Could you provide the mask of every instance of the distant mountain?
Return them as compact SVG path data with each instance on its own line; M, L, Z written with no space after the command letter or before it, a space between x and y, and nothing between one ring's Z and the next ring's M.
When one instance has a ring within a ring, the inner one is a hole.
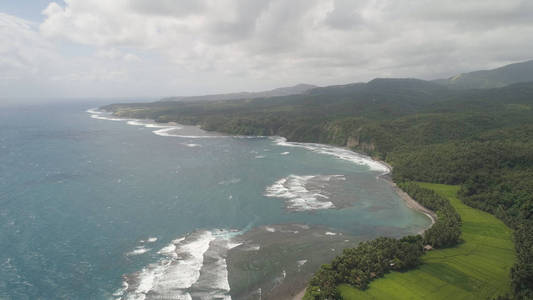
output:
M183 96L164 98L160 101L180 101L184 102L195 101L203 101L226 100L249 99L260 98L264 98L294 95L302 94L312 89L317 87L317 86L306 84L299 84L294 86L277 88L272 90L256 92L245 92L222 94L216 94L197 96Z
M446 79L438 79L433 81L433 82L456 89L482 89L503 87L511 84L525 82L533 81L533 60L508 65L495 69L478 71L460 74Z
M365 83L357 83L313 88L300 94L265 98L267 94L263 93L261 98L252 99L251 93L244 99L238 99L235 94L228 94L220 95L215 99L211 96L180 98L176 101L160 101L152 103L113 104L102 108L113 113L118 116L130 118L151 119L161 122L173 121L185 124L202 124L211 126L213 122L231 119L241 115L248 119L254 119L256 123L267 116L279 118L320 120L345 117L363 117L369 119L376 119L389 118L412 113L429 104L451 99L460 91L452 90L433 82L409 78L378 78Z

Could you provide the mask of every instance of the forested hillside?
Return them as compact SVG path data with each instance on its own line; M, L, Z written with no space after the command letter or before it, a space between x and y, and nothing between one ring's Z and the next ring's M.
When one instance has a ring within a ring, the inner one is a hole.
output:
M518 260L511 273L514 294L517 299L533 297L533 83L521 83L500 88L480 90L453 90L431 82L413 79L378 79L365 83L316 88L303 95L258 99L194 103L169 103L125 104L111 105L103 108L121 117L148 118L163 122L173 121L186 124L197 124L206 129L241 135L281 135L293 141L326 143L345 146L385 160L394 166L393 178L396 182L417 181L461 185L460 195L463 202L494 214L515 230L515 242Z
M477 71L461 74L445 79L434 80L434 82L444 85L454 89L480 89L501 87L517 83L533 81L533 60L507 65L496 69Z
M244 92L236 93L218 94L214 94L198 96L185 96L169 97L159 100L163 102L172 101L210 101L219 100L250 99L257 98L274 97L292 95L303 94L312 89L317 87L313 85L303 84L299 84L294 86L278 88L272 90L257 92Z

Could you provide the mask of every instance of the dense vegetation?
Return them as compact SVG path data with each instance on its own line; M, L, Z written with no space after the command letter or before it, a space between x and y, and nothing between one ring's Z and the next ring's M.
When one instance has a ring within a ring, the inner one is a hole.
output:
M437 215L437 219L434 225L424 232L423 236L424 244L428 244L436 248L442 248L456 245L459 241L461 233L461 217L446 198L429 189L422 188L418 184L410 182L399 184L399 187L407 193L418 202L425 207L434 211Z
M435 80L435 82L457 89L488 88L502 87L513 83L533 81L533 60L517 63L490 70L477 71L463 74L460 74L447 79L443 79Z
M423 188L430 189L449 200L462 219L461 232L461 242L455 246L427 252L421 257L421 264L417 267L406 272L390 272L383 277L370 283L368 289L364 290L342 283L338 288L340 295L343 299L356 299L363 300L388 299L392 300L417 299L447 300L452 299L491 299L511 294L511 281L509 275L510 270L516 260L512 237L512 230L493 215L468 206L457 197L460 186L424 183L419 183Z
M149 118L163 122L174 121L186 124L197 124L206 129L237 134L264 135L282 135L293 141L329 143L349 147L385 160L394 167L393 178L396 182L419 181L461 185L460 198L467 204L494 214L515 230L517 262L511 273L515 299L533 299L533 83L521 83L495 89L477 90L452 90L434 83L411 79L377 79L368 83L354 84L313 89L304 94L274 98L194 103L164 103L112 105L104 108L124 117Z
M401 239L381 238L362 243L355 248L345 249L342 255L335 258L331 264L323 265L310 281L308 289L308 296L315 299L331 299L340 298L336 287L340 284L348 284L362 289L366 289L371 280L382 277L391 270L401 271L413 268L420 264L424 243L437 248L442 248L454 246L459 242L461 219L459 215L447 199L433 191L422 187L415 183L410 182L401 184L400 187L423 205L435 211L438 216L436 223L424 233L423 237L419 236L408 236Z
M308 295L314 299L335 299L340 298L336 287L343 282L365 290L371 280L381 277L391 270L406 270L417 266L420 262L420 257L423 253L422 237L418 236L409 236L401 239L386 238L384 237L362 243L355 248L344 249L343 254L335 258L331 264L322 265L320 269L313 277L310 281L308 289Z

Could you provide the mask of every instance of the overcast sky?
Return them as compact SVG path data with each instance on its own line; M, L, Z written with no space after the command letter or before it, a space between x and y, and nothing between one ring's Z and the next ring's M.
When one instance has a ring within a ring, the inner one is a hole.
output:
M58 1L34 0L0 0L0 97L108 97L189 95L237 91L254 91L302 83L325 85L364 81L377 77L413 77L427 79L450 76L456 73L489 68L533 58L533 0L428 1L414 0L319 0L72 0Z

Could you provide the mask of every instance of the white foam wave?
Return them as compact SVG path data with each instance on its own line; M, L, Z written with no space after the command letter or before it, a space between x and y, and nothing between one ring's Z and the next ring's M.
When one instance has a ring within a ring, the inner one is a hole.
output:
M299 268L301 267L306 263L307 263L308 260L306 259L302 259L304 260L299 260L298 259L297 264Z
M91 109L87 109L86 112L90 114L100 114L103 112L97 110L99 109L96 108L89 108Z
M287 208L296 211L303 211L335 208L334 204L330 201L328 201L329 197L327 196L325 191L315 188L308 189L307 186L311 180L318 183L322 186L333 178L340 179L344 179L344 176L340 175L311 175L305 176L291 175L277 181L272 185L266 188L264 196L271 197L282 198L287 199Z
M239 178L232 178L227 180L223 180L217 183L220 185L226 185L235 184L241 182L241 179Z
M245 138L247 139L266 138L262 136L234 136L214 134L194 135L179 134L174 131L176 131L184 128L183 127L174 122L164 123L155 123L154 121L137 119L121 118L114 117L112 113L103 111L99 111L95 108L86 110L87 113L89 113L91 118L112 121L123 121L132 126L143 126L147 128L155 128L159 130L151 131L155 134L161 136L194 139L219 138ZM185 146L194 147L202 146L197 144L190 143ZM200 132L203 133L203 132L200 128Z
M137 126L146 126L147 124L137 120L132 120L127 122L128 125Z
M128 283L124 281L122 284L122 287L116 290L112 295L116 297L121 297L127 291L128 287Z
M87 113L91 114L90 117L96 119L112 121L125 121L128 125L137 126L143 126L147 128L154 128L159 130L151 131L157 135L163 136L184 137L188 137L174 134L173 132L184 128L175 124L177 123L172 122L164 124L160 124L149 120L131 119L114 117L111 113L100 111L93 108L86 111ZM191 138L197 138L196 137L189 137Z
M146 242L151 243L155 242L159 239L156 237L149 237L146 241Z
M191 148L197 147L201 147L201 146L200 144L190 143L185 143L184 145Z
M325 231L325 235L327 235L334 236L338 234L334 232L328 232L330 231L326 232Z
M154 131L154 133L158 134L159 135L171 137L186 138L193 139L197 139L216 138L229 138L233 136L212 135L184 135L174 134L170 134L167 132L164 134L159 134Z
M232 239L241 232L236 231L218 230L211 231L199 231L174 240L157 252L163 257L157 262L144 267L141 271L125 276L125 289L122 293L125 299L143 299L147 296L157 298L182 299L203 298L231 299L228 293L230 289L228 279L226 257L228 250L240 245Z
M166 127L164 128L152 131L155 134L161 136L169 137L172 136L177 136L171 133L170 132L181 129L182 128L170 127Z
M261 246L256 244L252 244L254 245L247 245L249 246L243 249L243 250L248 251L259 251L261 248Z
M99 115L95 114L94 114L90 116L91 118L96 119L102 120L115 121L125 121L125 119L115 118L103 116L98 114Z
M177 130L178 128L177 129L178 126L171 125L157 124L151 123L147 123L149 124L145 124L145 127L148 128L165 128L176 127Z
M261 159L266 157L263 155L258 155L254 157L257 159Z
M157 252L158 254L172 257L177 258L176 248L176 244L172 243L170 243L170 244L164 247Z
M146 248L143 246L138 246L133 250L125 254L128 256L140 255L145 253L151 250L152 249Z
M266 226L265 225L265 230L269 232L276 232L276 229L272 227Z
M280 155L287 155L291 153L289 152L284 152L280 153Z
M298 147L306 149L315 152L319 153L333 156L337 158L349 161L355 163L359 165L364 165L369 167L373 171L377 171L383 173L390 173L390 168L386 165L380 162L376 161L369 157L352 151L348 149L331 146L327 145L311 143L306 143L288 142L285 138L281 137L277 137L273 139L277 145L289 147Z

